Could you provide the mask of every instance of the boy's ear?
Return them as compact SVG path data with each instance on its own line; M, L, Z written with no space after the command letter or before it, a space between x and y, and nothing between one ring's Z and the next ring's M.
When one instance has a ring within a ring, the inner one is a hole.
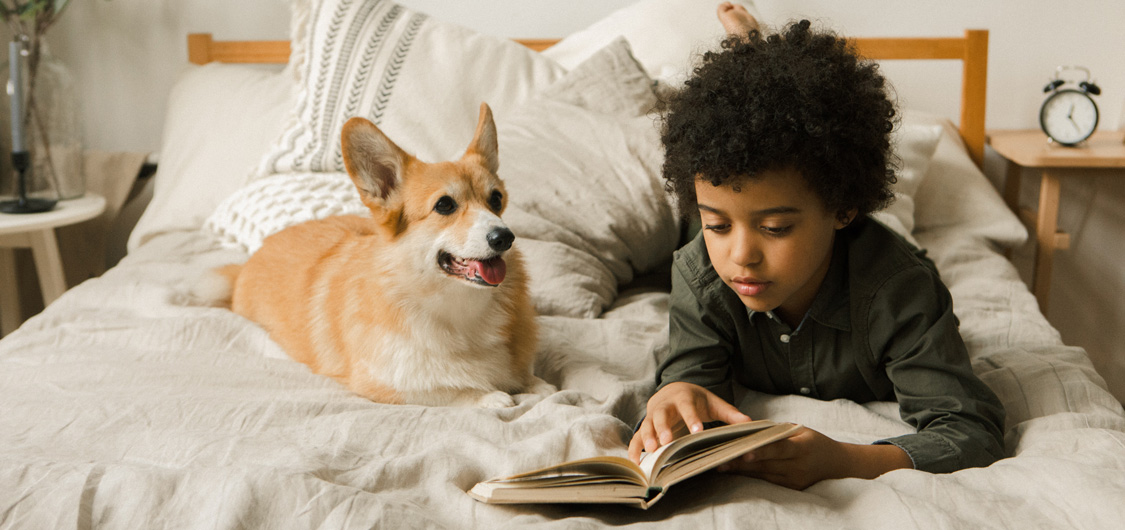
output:
M494 174L497 173L499 164L497 134L495 125L490 108L486 103L481 103L478 122L473 138L467 149L463 159L474 155L480 157L482 165Z
M388 197L401 184L403 171L410 156L396 145L371 122L365 118L353 117L346 122L341 131L342 150L346 170L359 191L364 203L374 207L370 201L380 204L384 203Z
M837 214L836 230L841 229L851 224L855 219L858 214L858 209L853 208L853 209L845 211L839 211Z

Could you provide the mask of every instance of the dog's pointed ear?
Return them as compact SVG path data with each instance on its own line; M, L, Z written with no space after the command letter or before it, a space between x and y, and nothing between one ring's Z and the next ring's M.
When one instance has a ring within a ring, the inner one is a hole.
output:
M370 121L360 117L353 117L346 122L342 129L341 137L344 162L348 173L360 192L362 200L366 203L372 198L381 204L399 186L406 163L410 156L395 144Z
M494 174L498 171L499 164L497 134L495 125L490 108L486 103L481 103L478 123L473 138L465 154L466 158L473 155L479 156L483 165Z

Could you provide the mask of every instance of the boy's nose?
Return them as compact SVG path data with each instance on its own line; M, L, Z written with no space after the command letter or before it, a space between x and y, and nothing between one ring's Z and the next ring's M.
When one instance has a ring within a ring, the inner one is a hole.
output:
M731 251L731 260L742 266L748 266L760 263L763 257L760 246L754 237L744 234L740 234L733 240Z

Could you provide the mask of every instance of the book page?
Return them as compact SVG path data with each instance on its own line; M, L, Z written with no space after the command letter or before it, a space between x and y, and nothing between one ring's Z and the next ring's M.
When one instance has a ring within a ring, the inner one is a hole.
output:
M710 443L699 442L686 444L673 454L665 454L660 467L656 472L656 477L649 482L654 486L666 488L684 479L703 472L760 447L789 437L800 429L799 425L784 423L770 426L739 437L724 436L710 439Z
M654 468L662 462L661 456L673 448L675 442L670 443L662 446L652 453L642 452L640 458L639 466L647 482L651 482L651 478L655 475Z
M527 488L531 482L547 484L556 479L616 479L643 486L647 484L647 477L637 465L625 458L610 456L590 458L568 462L500 479L491 480L490 483L521 483Z
M681 459L704 448L709 447L777 425L777 423L767 420L757 420L749 422L712 428L682 436L663 446L651 454L642 453L641 468L650 481L668 462Z

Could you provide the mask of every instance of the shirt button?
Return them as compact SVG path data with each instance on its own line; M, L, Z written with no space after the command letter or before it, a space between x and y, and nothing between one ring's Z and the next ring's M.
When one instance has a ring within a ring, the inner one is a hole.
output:
M801 394L806 395L810 394L812 390L808 387L801 387L799 390Z
M783 343L789 343L790 341L790 335L786 334L782 334L779 338L779 340Z

